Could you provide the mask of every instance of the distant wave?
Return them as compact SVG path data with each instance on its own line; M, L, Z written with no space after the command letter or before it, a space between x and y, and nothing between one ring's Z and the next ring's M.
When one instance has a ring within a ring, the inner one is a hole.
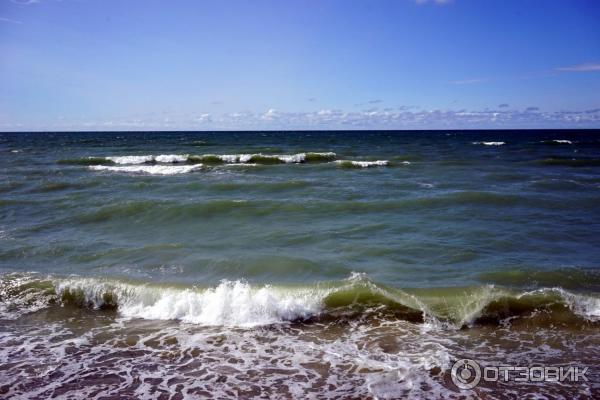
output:
M90 166L91 170L102 171L157 174L176 174L189 172L195 170L198 165L208 166L215 165L235 166L242 165L248 166L278 164L323 163L333 162L342 167L349 168L364 168L388 166L392 165L389 160L360 160L342 159L336 160L337 155L333 152L307 152L292 154L267 154L257 153L188 155L190 154L133 155L98 157L86 157L78 159L67 159L59 160L58 164L83 165ZM405 165L410 165L411 161L403 160L394 163Z
M136 164L161 163L205 163L209 164L222 163L230 164L243 163L263 163L267 164L278 163L297 163L327 161L335 159L336 154L332 152L305 152L307 153L287 154L264 154L260 153L252 154L207 154L203 155L173 154L149 155L113 156L105 157L105 159L116 164L123 164L127 165Z
M398 199L378 201L300 201L254 200L218 199L192 202L144 200L116 202L100 208L90 209L69 217L72 222L91 223L113 219L120 219L135 216L140 222L174 221L180 219L219 214L233 214L241 216L259 216L302 212L311 212L316 216L336 214L341 216L346 213L361 214L376 212L396 212L400 210L419 210L469 205L498 208L532 204L553 209L572 206L572 204L559 203L548 200L542 202L537 199L515 194L506 194L494 192L463 191L440 195L407 199Z
M196 164L194 165L138 165L116 166L94 165L89 166L90 169L97 171L106 171L126 173L141 173L155 175L170 175L188 173L202 168L202 164Z
M309 153L285 154L275 155L258 153L256 154L228 154L224 155L208 154L197 156L190 156L187 161L194 162L200 162L208 164L218 164L222 163L229 164L248 164L246 163L263 164L291 163L320 162L329 161L335 159L336 154L332 152L307 152Z
M112 165L117 164L111 160L104 157L84 157L86 158L70 159L63 159L58 161L58 164L75 165Z
M116 164L141 164L154 162L155 160L154 156L150 155L144 156L123 156L105 157L105 159L112 162Z
M482 141L478 142L473 142L471 143L476 145L479 144L487 146L500 146L506 144L505 142L501 141Z
M562 139L555 139L553 140L545 140L541 142L541 143L549 145L563 145L567 144L569 145L574 143L570 140Z
M160 163L180 163L187 162L189 155L159 155L154 157L154 161Z
M352 168L352 167L365 168L373 167L388 166L389 162L388 160L366 161L344 160L337 160L336 163L343 167L347 167Z
M544 165L551 166L558 166L581 167L589 167L600 166L600 158L569 158L555 157L545 158L546 159L537 160L537 163Z
M235 326L246 327L279 323L298 320L310 321L329 320L338 316L359 315L374 307L385 307L394 318L400 318L417 323L425 322L453 329L480 324L498 323L510 317L528 317L541 309L558 322L569 320L571 325L600 321L600 297L573 293L559 287L544 288L528 291L516 291L488 285L468 288L396 289L374 282L366 274L354 273L346 280L301 287L290 287L266 285L253 286L243 280L223 281L217 286L203 289L127 282L107 279L87 278L41 278L34 275L5 275L0 280L0 318L13 318L58 304L96 309L116 309L123 317L156 320L175 320L202 325Z

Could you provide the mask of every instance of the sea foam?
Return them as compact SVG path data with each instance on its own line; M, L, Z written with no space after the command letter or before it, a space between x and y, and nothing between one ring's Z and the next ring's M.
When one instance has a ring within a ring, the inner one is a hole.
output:
M472 142L472 144L481 144L487 146L498 146L505 145L506 143L502 141L483 141L481 142Z
M127 173L142 173L154 175L170 175L188 173L202 168L202 164L196 164L194 165L138 165L116 166L93 165L88 167L92 170L99 171L105 171Z
M344 167L353 167L366 168L373 167L388 166L390 161L386 160L366 161L346 160L337 160L336 163Z
M245 163L279 163L294 164L315 161L329 161L335 159L336 154L332 152L305 152L293 154L264 154L260 153L224 154L206 154L202 155L176 154L144 155L110 156L104 158L116 164L125 165L133 165L153 163L163 163L170 164L175 163L198 162L217 162L234 164Z
M95 308L118 306L119 313L124 317L160 320L179 320L183 322L211 326L235 326L246 327L279 323L311 317L320 311L322 295L311 289L286 290L276 289L270 286L254 287L243 281L223 281L216 287L202 290L191 288L183 289L134 285L120 282L102 281L86 278L61 280L56 283L56 291L62 299Z
M117 164L141 164L148 163L154 161L154 157L151 155L144 155L142 156L114 156L104 157L108 160L113 162Z

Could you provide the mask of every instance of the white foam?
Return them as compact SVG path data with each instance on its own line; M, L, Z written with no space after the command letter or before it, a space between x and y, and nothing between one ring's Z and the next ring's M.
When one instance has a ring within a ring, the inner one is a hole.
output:
M272 155L259 153L249 154L225 154L221 155L215 154L206 154L200 157L215 157L228 164L241 164L251 162L253 158L259 158L277 160L284 163L302 163L306 161L307 157L314 156L332 159L336 157L336 154L332 152L313 152L309 153L285 154ZM104 157L108 160L121 165L135 165L155 162L162 163L183 163L189 161L189 154L180 155L176 154L162 154L160 155L150 155L114 156Z
M251 389L256 397L314 398L317 387L321 398L347 398L350 392L354 398L454 398L455 392L445 389L441 374L430 371L437 367L443 372L451 367L450 345L434 337L422 334L403 321L384 321L374 327L364 322L338 325L331 333L325 326L316 325L307 330L283 326L272 329L234 329L162 323L149 324L136 320L120 319L111 325L85 323L73 332L68 325L56 323L33 326L16 332L0 333L0 362L18 362L17 367L6 370L4 376L11 384L6 395L10 397L35 398L60 390L61 398L83 398L98 399L107 394L147 399L156 398L156 393L166 393L170 396L180 393L187 397L209 393L216 398L230 398ZM104 365L111 361L109 372L116 378L102 381L97 379L97 374L82 374L81 365ZM54 374L58 367L62 374Z
M272 324L307 318L317 314L321 309L321 302L325 293L318 293L315 289L280 290L267 286L253 288L244 281L223 281L216 287L203 290L195 289L184 289L138 286L117 282L101 281L90 279L70 279L56 282L56 291L59 295L67 291L83 294L86 303L97 308L105 304L107 292L111 294L110 299L117 304L119 313L124 317L163 320L178 320L188 323L210 326L236 326L247 327Z
M558 139L557 140L553 140L553 142L563 144L572 144L572 141L568 140Z
M117 164L142 164L154 161L154 157L152 155L145 155L141 156L114 156L106 157L106 159L113 162Z
M283 154L274 154L276 155L258 153L250 154L236 154L214 155L205 155L208 156L212 156L217 157L226 163L248 163L254 158L262 158L276 160L286 163L303 163L310 155L323 157L332 159L336 157L336 153L330 152L313 152L311 153Z
M54 297L53 294L43 290L37 290L29 286L36 281L36 277L27 275L23 276L15 275L2 280L0 287L0 318L5 319L16 319L25 314L32 313L47 307L50 301ZM16 291L16 295L11 293Z
M139 165L117 166L94 165L89 167L91 170L100 171L106 171L126 173L142 173L154 175L170 175L188 173L202 168L202 164L197 164L193 165L183 165L179 166L167 165Z
M246 163L250 161L254 158L257 157L276 160L286 163L301 163L305 161L306 157L306 153L301 153L289 155L271 155L259 153L255 154L241 154L237 155L237 158L235 162Z
M550 289L541 289L540 292L545 292L550 291L558 293L563 299L569 308L576 314L584 318L592 321L596 321L600 320L600 298L579 294L575 294L561 288L552 288Z
M484 141L482 142L471 142L474 144L480 144L488 146L500 146L506 144L505 142L501 141L490 141L488 142Z
M260 154L260 156L264 157L275 158L285 163L302 163L306 161L307 157L311 156L316 156L328 159L332 159L336 157L336 153L332 152L313 152L309 153L299 153L291 155L278 155L268 156Z
M153 158L156 162L165 163L177 163L186 162L188 159L189 155L185 154L187 155L159 155Z
M380 166L388 166L390 161L386 160L366 161L344 160L336 160L338 161L334 161L338 164L345 165L349 164L353 166L364 168Z
M239 156L238 161L241 163L245 163L249 162L252 158L253 155L251 154L244 154Z
M334 158L337 156L335 152L312 152L307 154L311 154L321 156L327 158Z
M221 160L226 163L237 163L239 162L241 157L243 156L247 156L249 157L244 157L245 161L241 161L242 163L245 162L249 161L251 157L251 155L237 155L233 154L235 155L219 155L215 156L217 157Z
M273 156L286 163L299 163L304 162L306 158L306 154L304 153L298 153L300 154L288 155L281 155Z

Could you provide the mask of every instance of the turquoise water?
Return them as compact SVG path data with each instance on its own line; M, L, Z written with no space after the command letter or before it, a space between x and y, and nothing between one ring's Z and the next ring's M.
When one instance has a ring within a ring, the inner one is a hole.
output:
M466 352L465 335L480 335L477 340L496 343L487 328L517 317L530 321L504 328L515 341L477 354L500 355L518 348L533 328L558 340L566 331L583 335L580 348L558 343L552 361L577 362L599 354L597 321L600 316L600 131L438 131L428 132L4 133L0 134L0 295L6 363L18 353L14 337L43 338L39 323L52 325L52 336L68 330L60 348L64 351L75 338L98 341L92 329L106 329L116 339L94 345L111 354L132 334L134 348L144 335L170 337L223 334L228 338L250 335L254 347L259 337L273 335L293 348L301 342L299 335L314 335L321 341L312 348L323 351L336 343L357 344L375 334L352 336L397 321L383 333L377 351L366 353L396 372L404 355L409 369L424 370L409 354L428 354L424 344L433 341L447 354L433 362L441 370L391 379L405 386L388 388L387 375L352 375L343 369L330 375L340 381L320 390L336 397L345 394L380 397L411 393L405 382L424 382L425 394L451 398L456 391L448 382L448 361ZM134 396L151 393L161 385L133 387L128 381L114 387L115 393ZM34 384L28 381L22 385L0 386L0 393L35 397ZM546 392L552 396L599 393L596 384ZM50 356L33 352L23 357L24 365L48 365ZM393 340L407 335L420 338L409 352ZM264 396L277 373L256 383L255 394ZM519 360L539 361L529 356L543 345L532 341ZM149 364L163 345L144 350ZM89 330L82 332L66 325L74 318ZM516 389L525 394L547 389L536 385ZM228 396L214 381L203 389ZM308 389L294 388L283 397L306 395ZM0 380L12 382L14 372L0 371ZM342 330L343 340L330 333L330 323ZM338 327L342 320L362 328ZM317 351L306 358L315 361L323 356ZM538 316L541 310L550 315L550 322ZM493 386L487 395L500 393ZM69 367L83 359L67 361ZM371 382L375 376L383 389ZM74 370L63 376L73 378Z

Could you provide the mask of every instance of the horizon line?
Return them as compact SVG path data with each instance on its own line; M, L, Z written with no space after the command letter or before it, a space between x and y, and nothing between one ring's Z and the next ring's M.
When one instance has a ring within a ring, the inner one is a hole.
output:
M11 131L0 131L0 134L39 133L255 133L260 132L283 133L320 132L432 132L479 131L600 131L600 127L594 128L582 128L584 127L570 128L566 128L458 128L454 129L450 128L446 129L323 129L319 130L315 129L268 129L246 130L225 129L205 130L192 130L188 129L180 130L33 130Z

